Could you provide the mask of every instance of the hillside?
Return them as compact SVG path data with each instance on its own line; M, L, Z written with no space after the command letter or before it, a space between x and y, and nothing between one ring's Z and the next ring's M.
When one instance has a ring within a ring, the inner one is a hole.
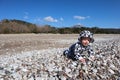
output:
M92 27L93 28L83 26L81 25L75 25L71 27L60 27L62 28L54 27L52 26L47 24L47 25L40 26L35 24L20 20L12 19L14 20L3 19L5 20L1 20L0 23L0 35L2 32L2 34L17 33L56 33L67 34L78 33L82 31L83 30L89 30L93 32L93 33L97 33L97 34L101 33L114 34L120 34L120 28L117 29L113 28L106 28Z

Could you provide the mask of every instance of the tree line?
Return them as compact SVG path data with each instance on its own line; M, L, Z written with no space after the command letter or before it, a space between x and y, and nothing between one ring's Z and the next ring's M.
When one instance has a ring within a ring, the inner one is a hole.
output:
M66 34L70 34L79 33L84 30L89 30L94 33L99 34L103 33L108 34L120 34L120 28L117 29L113 28L106 28L92 27L93 28L88 27L84 27L80 25L75 25L72 27L65 27L59 28L48 25L41 26L27 22L25 21L13 19L14 20L3 19L5 20L1 20L0 23L0 34L12 34L16 33L14 34L19 33L52 33L57 34L55 33Z

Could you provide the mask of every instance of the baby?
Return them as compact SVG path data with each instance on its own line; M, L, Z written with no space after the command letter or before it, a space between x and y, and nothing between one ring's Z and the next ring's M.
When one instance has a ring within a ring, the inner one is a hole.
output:
M63 54L65 56L68 58L72 59L74 61L78 60L82 62L83 64L85 62L85 58L86 54L85 52L87 52L87 56L92 60L94 60L94 53L92 48L89 44L89 43L93 43L94 42L93 33L89 32L91 31L85 30L81 32L78 38L78 42L77 42L72 45L71 45L69 49L64 51Z

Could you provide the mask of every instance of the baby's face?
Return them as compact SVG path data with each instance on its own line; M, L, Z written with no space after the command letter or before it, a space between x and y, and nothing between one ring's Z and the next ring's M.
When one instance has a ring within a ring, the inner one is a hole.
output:
M84 46L88 46L90 42L90 38L86 37L83 37L82 40L82 45Z

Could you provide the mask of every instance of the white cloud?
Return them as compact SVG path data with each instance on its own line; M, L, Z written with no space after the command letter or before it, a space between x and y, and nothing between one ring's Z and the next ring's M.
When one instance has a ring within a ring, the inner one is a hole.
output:
M28 15L29 13L28 12L24 12L24 17L22 18L27 19L29 19Z
M44 18L45 21L52 22L58 22L58 20L53 18L54 17L48 16Z
M88 18L90 18L90 16L85 17Z
M74 19L83 20L87 18L90 18L90 16L85 16L87 17L81 16L73 16Z
M61 16L60 20L63 21L64 20Z
M25 16L26 15L30 14L28 12L24 12Z
M35 22L39 22L43 21L39 18L34 19Z
M27 19L28 19L30 18L26 15L22 18Z
M76 25L83 25L81 23L77 23Z

